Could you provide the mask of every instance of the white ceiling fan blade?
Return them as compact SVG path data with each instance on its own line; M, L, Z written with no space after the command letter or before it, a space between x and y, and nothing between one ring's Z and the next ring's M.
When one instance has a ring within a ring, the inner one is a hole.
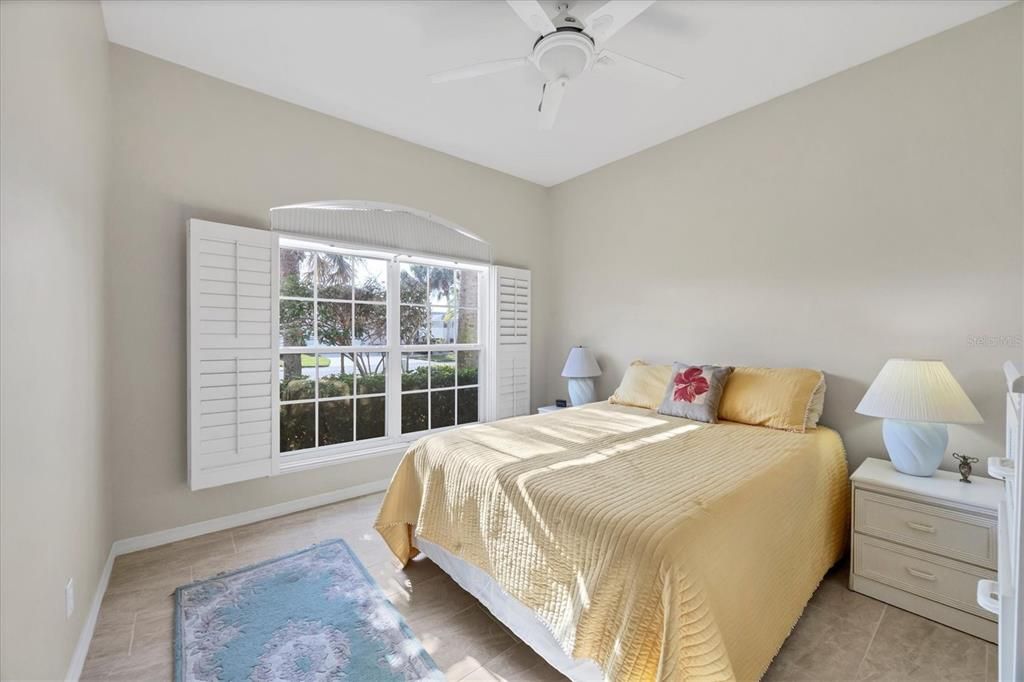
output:
M556 30L554 25L543 8L537 0L506 0L507 4L513 9L520 18L530 29L542 34L546 35Z
M440 83L477 77L511 69L528 64L528 59L524 57L492 61L458 68L432 74L430 78L433 83Z
M643 12L654 4L655 0L610 0L583 19L587 32L600 42L608 39Z
M538 108L539 116L538 123L540 130L549 130L553 128L566 89L569 81L568 78L563 77L552 81L545 82L542 92L542 98Z
M597 64L619 69L632 78L651 83L660 87L669 88L674 87L684 80L682 77L654 66L636 60L608 50L602 50L597 59Z

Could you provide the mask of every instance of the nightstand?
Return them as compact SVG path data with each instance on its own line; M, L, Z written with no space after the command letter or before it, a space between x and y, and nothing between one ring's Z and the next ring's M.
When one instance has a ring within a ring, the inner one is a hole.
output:
M993 479L973 477L970 484L960 482L958 474L940 470L931 477L916 477L897 472L888 460L868 458L852 476L852 558L850 564L850 589L992 642L997 640L996 617L979 606L976 600L978 580L996 578L997 512L1003 484Z
M537 408L537 413L542 414L559 411L559 410L566 409L566 407L562 407L555 405L548 405Z

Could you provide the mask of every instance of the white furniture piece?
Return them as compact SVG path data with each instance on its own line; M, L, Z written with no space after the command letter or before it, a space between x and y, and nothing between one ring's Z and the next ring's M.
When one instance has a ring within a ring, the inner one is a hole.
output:
M570 351L561 375L569 379L568 385L570 401L573 406L577 406L596 401L596 395L593 377L599 376L602 372L591 350L582 346L575 346Z
M936 471L944 456L948 441L947 423L978 424L983 421L977 410L943 362L936 360L889 359L863 397L856 409L859 414L883 418L883 440L893 465L901 472L917 476L930 476Z
M977 587L977 600L980 605L999 617L999 648L998 679L1005 682L1024 679L1024 576L1020 567L1024 561L1024 545L1021 541L1024 510L1024 420L1024 378L1019 367L1008 361L1004 366L1007 384L1006 439L1006 457L988 459L989 473L1004 482L1003 494L999 503L998 526L998 580L980 580Z
M974 476L969 484L961 482L958 474L941 470L928 478L909 476L896 471L888 460L868 458L852 476L852 554L850 580L851 589L989 641L996 642L996 617L979 606L976 599L978 580L993 580L997 564L997 514L1004 486L997 480Z
M540 414L555 412L567 408L562 406L552 405L548 405L546 406L542 406L537 408L537 413Z

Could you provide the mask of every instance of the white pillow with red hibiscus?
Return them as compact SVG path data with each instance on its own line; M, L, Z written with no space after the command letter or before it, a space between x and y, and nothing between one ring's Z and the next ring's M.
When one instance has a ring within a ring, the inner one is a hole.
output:
M734 368L709 365L694 366L675 361L663 399L657 411L661 414L709 423L716 423L719 403L727 380Z

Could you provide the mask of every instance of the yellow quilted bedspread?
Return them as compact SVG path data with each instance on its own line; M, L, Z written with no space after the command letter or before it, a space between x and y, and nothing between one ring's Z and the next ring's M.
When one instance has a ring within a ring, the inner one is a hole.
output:
M610 680L758 680L792 629L825 572L845 548L849 499L845 455L839 435L825 427L803 434L729 423L711 425L658 415L652 411L604 403L462 428L423 438L410 447L391 482L375 526L403 562L415 554L413 532L487 572L506 592L536 612L569 655L596 660Z

